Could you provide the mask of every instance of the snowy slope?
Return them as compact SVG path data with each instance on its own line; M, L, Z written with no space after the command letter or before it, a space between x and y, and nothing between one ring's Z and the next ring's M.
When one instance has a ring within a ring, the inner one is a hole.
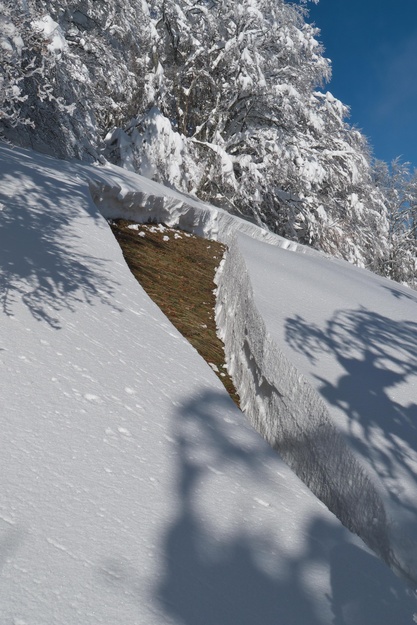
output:
M124 175L119 169L86 167L0 146L0 260L2 309L0 331L1 394L0 619L5 625L182 624L188 625L319 624L375 625L412 623L416 602L404 585L316 499L242 417L210 369L160 312L131 276L111 232L91 198L89 186L97 191L97 180L106 181L107 199L128 201L118 186ZM185 200L165 198L159 186L159 205L187 212ZM126 183L140 191L147 181L126 173Z
M255 301L270 334L291 362L303 373L325 402L332 418L360 457L380 491L392 524L393 541L417 574L417 294L412 290L336 259L310 258L261 245L246 237L239 237L239 246L244 256L254 290Z

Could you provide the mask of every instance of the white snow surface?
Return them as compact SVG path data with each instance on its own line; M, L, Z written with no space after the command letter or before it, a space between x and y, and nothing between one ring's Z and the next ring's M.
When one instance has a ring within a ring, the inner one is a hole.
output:
M273 341L281 347L285 355L306 378L324 401L332 419L361 459L383 499L389 519L393 543L405 565L417 573L417 292L337 259L311 258L262 245L244 236L239 236L239 248L245 259L258 310Z
M153 303L130 274L120 250L98 207L107 216L135 216L140 222L152 218L200 234L227 237L235 230L245 231L257 246L256 238L276 243L275 247L258 245L280 256L316 263L321 256L288 253L276 247L297 247L232 217L132 174L109 166L102 168L61 161L0 145L0 263L1 313L0 354L1 376L0 621L6 625L180 624L185 625L313 625L337 623L348 625L411 624L416 607L412 592L327 510L248 423L227 395L214 373ZM349 271L342 266L339 280ZM413 294L395 285L399 293Z

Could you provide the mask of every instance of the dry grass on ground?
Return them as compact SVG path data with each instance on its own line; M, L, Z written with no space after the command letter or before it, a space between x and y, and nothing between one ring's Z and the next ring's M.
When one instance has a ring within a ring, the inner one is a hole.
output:
M121 247L125 259L130 269L147 293L176 327L189 341L206 361L219 370L217 374L234 401L238 404L238 395L224 365L224 346L217 336L214 317L215 295L214 275L225 250L222 244L158 224L137 224L124 220L115 220L110 222L112 230Z

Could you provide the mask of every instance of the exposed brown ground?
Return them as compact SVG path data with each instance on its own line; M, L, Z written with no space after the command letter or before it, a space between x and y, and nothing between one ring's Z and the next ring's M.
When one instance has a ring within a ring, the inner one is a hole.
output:
M233 384L224 364L224 345L217 336L214 317L215 295L214 275L225 250L225 246L217 242L208 240L159 224L137 224L124 220L115 220L110 222L110 226L121 248L126 261L133 274L148 294L175 326L189 341L206 361L218 368L217 375L237 405L239 401Z

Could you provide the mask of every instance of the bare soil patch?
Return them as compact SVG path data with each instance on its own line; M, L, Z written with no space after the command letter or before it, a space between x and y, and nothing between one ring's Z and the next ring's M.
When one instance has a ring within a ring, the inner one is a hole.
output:
M216 373L237 405L239 405L239 399L225 365L224 347L217 335L214 317L215 295L214 275L225 250L225 246L217 242L201 238L177 229L170 228L162 224L137 224L133 222L119 219L110 222L110 226L121 248L126 261L133 274L148 294L181 333L190 342Z

